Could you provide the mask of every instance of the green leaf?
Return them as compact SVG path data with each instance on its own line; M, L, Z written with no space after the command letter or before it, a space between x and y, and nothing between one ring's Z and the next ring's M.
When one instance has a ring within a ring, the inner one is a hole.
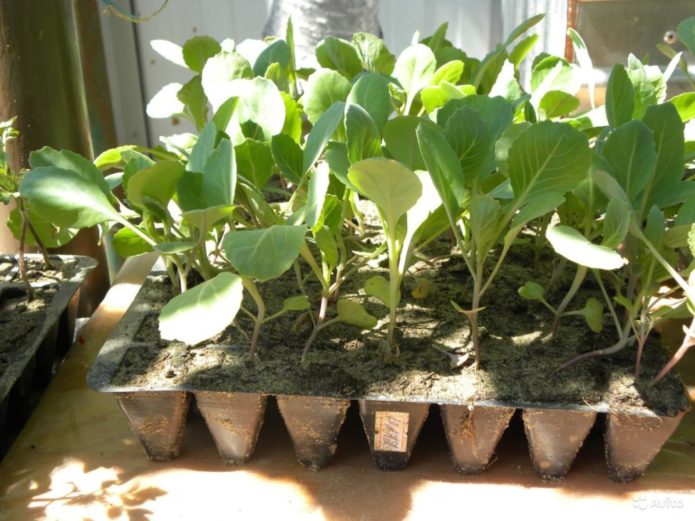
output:
M119 256L125 258L135 256L152 251L152 247L138 235L129 228L123 228L114 234L112 241L113 248Z
M688 234L688 246L692 255L695 256L695 224L693 224L690 229L690 230Z
M522 227L527 223L533 220L551 213L565 202L565 199L561 194L550 192L531 197L516 215L512 221L511 226L512 230Z
M695 117L695 92L686 92L673 97L669 101L676 109L683 123L687 122Z
M153 249L163 255L175 255L189 251L195 248L197 244L195 242L185 241L177 241L173 242L164 242L158 243L153 246Z
M571 94L576 94L581 86L581 76L578 67L564 59L556 56L546 56L538 61L534 61L534 65L531 77L532 104L537 107L539 102L548 91L561 91Z
M315 161L319 158L331 137L338 127L343 118L343 114L345 105L343 102L337 102L323 113L310 132L307 137L304 151L303 164L303 170L305 174L313 165Z
M269 66L274 63L278 63L283 70L289 66L291 58L291 50L287 42L280 40L276 40L265 48L257 57L253 66L253 71L256 76L264 76Z
M181 83L173 82L163 86L151 99L146 106L146 113L148 117L155 119L165 119L184 114L185 110L185 105L179 98L179 93L183 86Z
M321 257L322 263L326 264L331 271L337 266L339 256L337 244L334 233L331 232L327 226L323 226L314 232L314 238L319 249Z
M659 68L660 67L644 65L634 56L630 55L628 59L627 73L634 88L635 98L635 104L633 114L634 119L642 119L647 109L652 106L660 103L664 101L667 87L665 78Z
M356 302L344 299L340 299L337 304L338 317L343 322L350 325L356 326L362 329L373 329L377 324L377 319L366 311L362 305Z
M652 178L645 189L643 208L647 208L653 205L661 206L670 204L673 198L680 190L680 185L684 170L684 126L674 106L668 103L651 106L645 111L643 122L652 130L656 144L657 159Z
M572 112L578 108L580 104L579 99L572 95L562 91L552 90L546 93L542 98L539 105L539 114L546 119L550 119L564 116Z
M309 77L303 98L304 110L310 122L315 125L322 116L337 102L344 102L347 98L350 92L351 88L350 82L344 77L337 72L329 69L318 69Z
M374 297L380 300L385 306L390 307L390 284L388 280L382 276L376 275L367 279L364 285L364 290L366 294Z
M240 308L243 296L243 289L242 280L239 276L226 272L222 272L213 278L198 285L173 298L162 308L159 318L159 327L160 335L163 340L180 341L193 346L220 333L231 324Z
M185 42L182 50L183 58L187 67L197 73L202 72L207 60L221 52L221 45L214 39L207 36L195 36Z
M286 92L280 92L285 105L285 120L281 133L292 138L295 143L299 143L302 137L303 118L303 114L301 109L297 102Z
M611 172L624 190L631 201L635 201L637 197L645 188L653 175L657 159L653 133L646 125L639 121L633 120L620 126L608 135L602 150L603 155L611 168Z
M538 14L529 18L524 21L518 26L512 30L508 37L503 45L505 47L507 47L527 31L537 24L544 18L545 14Z
M302 311L310 308L310 303L308 297L305 295L299 295L284 299L282 307L280 313L284 313L294 311Z
M101 153L94 161L94 164L98 170L109 170L115 168L122 168L124 164L124 160L123 153L126 151L133 151L136 147L133 145L127 145L125 146L121 146L109 149Z
M57 150L47 146L36 151L32 151L29 156L29 163L32 169L43 167L55 167L59 169L72 171L94 185L106 195L110 195L110 190L102 174L96 166L90 161L84 157L76 153L65 150Z
M369 114L361 106L349 104L347 108L345 116L345 126L349 160L353 163L361 160L380 155L381 151L381 138L378 127Z
M25 200L25 208L29 221L38 235L41 242L46 248L58 248L70 242L77 234L79 230L57 226L54 222L40 214L33 211ZM13 234L15 238L19 239L21 235L22 219L19 209L16 206L11 212L7 224L8 227ZM37 246L33 233L27 232L25 241L27 246Z
M506 100L512 102L514 102L522 97L523 93L522 89L517 79L514 64L508 60L504 64L495 82L492 86L489 95L495 97L500 96Z
M347 98L347 103L357 105L363 108L372 118L381 132L384 127L392 110L390 96L387 82L381 75L373 73L366 73L359 76L354 84Z
M201 209L190 210L182 212L182 217L189 225L194 230L198 230L201 240L205 238L205 234L216 224L230 215L236 206L230 205L222 205Z
M307 227L314 228L319 221L324 203L330 180L329 176L330 174L327 163L321 163L314 169L309 182L305 219Z
M161 39L150 40L150 45L154 51L167 60L175 64L185 68L188 68L183 56L183 51L181 46L169 41Z
M236 189L236 171L235 150L228 139L224 138L210 155L205 163L203 171L203 196L207 206L227 205L233 203Z
M585 42L578 32L574 29L570 27L568 30L568 35L572 43L575 57L580 67L584 81L587 85L588 89L590 104L593 109L595 106L595 82L593 77L594 71L594 67Z
M516 139L531 126L531 123L525 122L515 124L507 128L495 144L495 156L498 169L500 173L507 177L509 176L509 150Z
M472 185L473 181L494 170L494 154L493 150L494 142L487 128L478 112L471 108L464 106L455 112L446 122L445 134L461 164L461 169L468 186Z
M416 44L408 47L399 55L394 68L393 75L400 83L407 95L404 113L407 114L416 95L421 89L430 83L436 68L436 59L431 49L425 45L421 44Z
M469 223L471 231L471 235L476 245L476 250L480 258L484 258L494 245L498 238L499 222L502 216L502 210L499 202L487 194L473 196L469 206Z
M270 144L251 139L247 139L242 143L234 148L238 173L246 179L250 181L259 189L263 189L272 176L273 160Z
M610 270L621 268L625 263L625 259L616 251L608 247L592 243L583 235L573 228L563 225L549 226L546 232L546 237L555 251L557 253L577 264L591 268Z
M435 71L430 81L430 85L439 85L440 82L445 81L451 84L456 85L461 77L464 69L464 63L460 60L453 60L442 65Z
M429 173L424 171L414 171L422 186L422 192L416 203L406 213L406 233L402 240L401 254L399 261L399 273L405 273L409 259L412 244L417 244L418 239L430 240L437 236L439 215L432 216L443 204ZM444 229L448 229L449 223L444 214Z
M241 125L251 121L260 132L259 136L252 136L269 142L273 135L279 134L283 129L285 121L285 104L279 90L273 82L264 78L257 77L250 80L236 80L230 87L229 96L239 96L239 102L234 116ZM233 144L240 144L236 140Z
M680 42L688 48L691 54L695 55L695 17L692 16L681 21L677 28L677 36Z
M222 103L217 109L213 116L212 120L218 132L226 132L238 104L239 100L237 97L231 97Z
M621 126L631 120L633 115L635 102L635 95L634 88L630 80L624 67L619 64L615 64L612 69L609 78L606 90L606 115L610 126L615 127Z
M518 294L523 298L527 300L536 301L541 301L544 297L544 288L539 284L535 282L531 281L527 281L524 285L517 290Z
M399 219L416 203L422 192L422 185L416 174L401 163L392 159L378 158L371 158L353 164L348 171L348 179L358 190L360 194L372 200L379 209L386 226L391 234L395 234Z
M177 161L160 161L150 168L141 170L130 177L127 187L126 194L128 199L131 203L139 208L143 209L147 208L147 199L153 199L163 207L166 207L174 194L178 183L184 172L183 165Z
M416 130L421 120L418 116L398 116L389 120L384 127L383 134L383 138L390 155L413 170L420 170L425 169L425 164L419 149L417 139Z
M185 169L190 172L194 172L203 173L205 168L206 163L209 157L215 149L216 133L217 131L214 123L210 121L203 129L199 135L197 140L191 151L188 162Z
M202 87L200 75L197 75L187 83L181 87L177 94L178 99L185 105L186 111L191 117L198 129L203 128L207 120L208 106L208 102Z
M263 282L278 277L287 271L299 254L300 249L304 242L306 230L303 226L275 225L265 229L235 231L227 233L223 239L223 248L230 262L242 276Z
M584 317L590 329L595 333L600 333L603 328L603 306L601 302L595 298L589 298L586 302L584 307L581 311L581 313Z
M230 90L236 81L240 79L249 78L253 78L253 71L248 61L239 54L235 52L223 52L213 57L208 59L202 71L202 76L201 81L203 89L215 112L221 107L221 105L234 95Z
M665 230L665 220L663 212L657 206L652 206L647 216L646 224L644 228L644 235L652 244L655 248L660 249L663 245Z
M363 32L358 32L353 34L352 43L355 48L364 68L369 71L386 75L390 75L393 71L396 59L394 55L390 53L383 40L375 35Z
M603 222L603 227L602 231L603 239L601 244L606 247L615 249L623 242L629 230L630 220L630 209L626 202L620 198L614 198L609 200Z
M112 205L107 196L99 187L74 171L59 168L50 166L36 168L24 177L20 185L20 194L28 200L34 212L61 227L80 228L89 227L109 221L123 222L122 218Z
M509 62L513 64L514 68L518 68L523 60L533 48L539 39L538 34L532 34L520 41L512 50L509 54Z
M303 168L303 153L300 146L290 137L284 134L273 136L271 143L271 153L274 161L285 178L295 184L299 182L304 173Z
M500 96L491 97L484 95L474 95L458 99L454 99L450 101L437 112L437 122L441 127L445 127L448 119L458 110L463 107L469 107L478 112L494 140L497 140L508 127L512 124L514 116L514 106L506 100Z
M450 218L456 220L460 215L462 202L466 196L465 180L461 168L461 164L456 153L449 144L443 132L438 126L431 122L423 120L417 128L417 137L419 149L429 172Z
M362 71L362 64L357 51L351 43L342 39L329 36L322 40L316 47L316 59L321 66L338 72L347 78L351 79Z
M509 176L517 205L539 195L552 192L562 194L575 188L588 174L591 161L591 153L587 139L583 134L566 124L547 122L542 122L531 127L520 135L513 143L509 151Z

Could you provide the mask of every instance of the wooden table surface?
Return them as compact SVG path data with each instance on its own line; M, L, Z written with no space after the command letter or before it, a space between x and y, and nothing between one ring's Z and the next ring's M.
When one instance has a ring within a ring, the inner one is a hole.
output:
M133 297L154 259L146 256L129 260L101 306L87 323L39 405L0 466L0 520L177 520L276 519L343 520L459 519L496 514L538 513L542 519L551 514L565 519L624 518L695 519L695 413L687 414L676 434L657 457L645 476L630 484L618 484L607 479L600 428L591 432L566 480L558 483L544 482L533 474L520 420L516 417L501 441L494 465L481 475L463 477L452 470L437 409L433 407L406 471L383 473L373 465L356 409L351 408L339 438L335 461L318 473L300 467L296 462L290 440L272 399L252 462L237 468L223 465L201 418L193 413L187 426L181 456L170 463L149 462L112 396L88 390L84 379L92 360Z

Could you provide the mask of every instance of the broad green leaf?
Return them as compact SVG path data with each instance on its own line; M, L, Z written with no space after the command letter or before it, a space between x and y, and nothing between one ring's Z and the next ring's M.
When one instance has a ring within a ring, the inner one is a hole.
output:
M583 235L573 228L563 225L558 225L547 228L546 237L555 251L557 253L577 264L591 268L607 270L612 270L620 268L625 264L625 260L619 253L612 249L605 246L595 244L591 242Z
M449 144L442 130L436 125L424 119L417 128L417 138L419 149L429 172L450 218L454 220L458 219L461 212L461 205L466 195L465 179L461 169L461 164L456 153Z
M25 200L25 210L28 216L29 221L32 225L34 230L38 235L40 242L47 248L58 248L70 242L77 234L79 230L70 228L57 226L53 221L33 211ZM21 237L22 217L17 206L11 212L8 220L6 224L17 240ZM27 246L38 246L31 231L27 231L25 242Z
M471 83L477 88L478 92L486 94L490 92L509 57L504 47L498 45L496 49L487 54L483 60L478 64L473 73Z
M280 92L273 82L264 78L257 77L249 80L244 79L235 81L230 84L228 96L239 96L239 102L233 117L237 119L242 126L250 121L259 131L261 135L251 136L269 142L273 135L279 134L283 129L285 121L285 104ZM235 145L240 143L235 141Z
M242 276L263 282L279 277L289 269L299 254L300 249L304 242L306 230L303 226L275 225L265 229L235 231L227 233L223 239L223 248L231 264Z
M330 174L328 166L324 161L316 167L311 175L308 191L305 218L307 227L314 228L319 221L324 203L330 180L329 176Z
M570 27L568 30L568 35L572 43L575 57L579 65L584 81L587 85L590 103L592 110L595 106L595 81L593 76L594 72L594 67L588 51L588 49L583 39L575 29Z
M499 172L508 178L509 172L509 150L516 139L532 125L526 121L521 123L515 124L507 128L495 144L495 156L497 167Z
M516 77L516 71L514 65L511 61L507 60L504 64L490 91L489 95L493 97L501 97L508 101L513 102L522 97L522 89Z
M461 77L464 69L464 63L459 60L453 60L442 65L436 69L430 80L430 85L439 85L440 82L444 81L456 85Z
M607 173L601 170L596 170L591 173L592 180L601 191L609 200L615 198L620 199L630 208L632 207L623 189L614 177Z
M455 112L446 122L445 133L447 139L458 157L461 164L461 169L466 181L469 186L478 179L494 170L494 141L478 112L471 108L464 106Z
M347 147L345 143L331 142L326 147L325 158L329 165L332 173L342 184L353 192L357 191L352 185L347 177L348 170L350 166L350 163L347 152Z
M620 198L614 198L609 200L603 222L602 234L603 238L601 244L604 246L615 249L623 242L629 230L630 220L630 209L625 201Z
M210 121L203 129L199 135L197 140L191 151L188 162L185 169L190 172L194 172L203 173L205 168L206 163L215 148L216 135L217 131L214 123Z
M538 34L532 34L520 41L512 50L509 54L509 62L513 64L513 68L518 68L523 60L533 48L539 39Z
M177 255L194 249L197 245L195 242L185 241L174 241L172 242L164 242L158 243L153 246L153 249L163 255Z
M524 285L517 290L518 294L524 299L534 301L538 301L544 298L544 288L539 284L535 282L531 281L527 281Z
M243 289L242 280L239 276L226 272L222 272L213 278L198 285L173 298L162 308L159 318L159 327L160 335L163 340L180 341L193 346L220 333L231 324L240 308L243 296Z
M307 136L304 150L303 165L303 170L305 174L313 165L315 161L319 158L331 137L338 127L343 117L343 113L345 104L342 102L336 102L325 111Z
M176 191L176 199L178 204L182 211L199 210L204 209L208 206L203 195L203 181L204 175L201 173L185 171L179 180Z
M619 64L615 64L612 69L609 78L606 90L606 115L610 126L615 127L621 126L631 120L634 111L635 101L635 95L634 88L630 80L624 67Z
M520 135L513 143L509 151L509 176L517 205L539 195L552 192L562 194L575 188L588 174L591 161L591 154L587 139L583 134L566 124L547 122L542 122L531 127Z
M76 172L51 166L36 168L24 177L20 185L20 194L28 200L33 211L59 226L74 228L80 228L89 227L109 221L123 222L124 220L112 205L106 194L95 185Z
M354 84L347 98L347 103L361 106L372 118L381 132L384 127L392 110L391 103L387 81L381 75L373 73L366 73L361 75Z
M135 256L152 251L152 246L129 228L123 228L114 234L112 241L113 248L119 256L125 258Z
M385 144L391 156L413 170L420 170L425 168L425 164L417 144L416 130L421 120L418 116L398 116L389 120L384 127L383 136Z
M285 178L295 184L299 182L304 173L303 168L303 153L300 146L290 137L284 134L273 136L271 143L271 153L274 161Z
M189 225L193 230L197 230L200 234L200 240L204 239L206 233L210 230L212 226L231 215L235 207L232 205L222 205L203 209L189 210L182 213L182 217Z
M160 39L155 40L151 40L150 45L155 52L169 61L184 68L188 68L184 59L182 47L170 41Z
M249 38L242 41L235 47L236 51L246 59L250 64L254 64L258 59L262 53L269 45L266 41L258 39Z
M310 308L310 303L308 297L305 295L299 295L284 299L282 307L280 313L283 313L293 311L302 311Z
M214 123L215 127L218 132L225 132L229 125L235 110L238 105L239 100L238 97L230 97L218 107L213 116L212 121Z
M297 102L286 92L280 92L285 105L285 121L281 133L290 137L294 140L295 143L299 143L302 137L303 118L303 114L301 109Z
M429 85L436 69L436 59L431 49L423 44L416 44L408 47L399 55L394 68L393 75L400 83L407 95L404 113L408 114L411 105L416 95L424 86Z
M177 94L178 99L184 104L186 113L189 114L197 128L200 129L204 127L207 120L208 108L208 102L202 87L200 75L197 75L187 83L181 87Z
M677 28L677 36L679 41L688 48L691 54L695 55L695 16L692 16L680 22Z
M502 210L499 202L489 195L485 194L474 196L471 200L468 207L471 236L476 245L476 250L480 258L484 259L497 240L499 232L499 222L502 216Z
M416 203L422 192L422 185L416 174L400 162L391 159L379 158L371 158L353 164L348 171L348 178L362 195L372 200L379 209L386 226L391 234L395 234L396 229L399 219Z
M514 115L514 109L513 105L503 98L499 96L491 97L484 95L475 95L457 99L451 100L437 112L437 122L441 127L445 127L447 120L458 110L463 107L469 107L478 112L492 137L497 140L508 127L512 124Z
M208 59L203 69L201 78L203 89L215 112L219 109L224 102L234 95L230 90L236 80L253 77L253 72L249 63L246 59L236 52L223 52L209 59Z
M420 92L420 98L427 113L431 113L443 106L452 99L460 99L475 94L475 87L468 85L456 86L443 80L436 86L426 86Z
M287 42L280 40L276 40L265 48L261 52L256 59L253 68L254 74L258 76L264 76L269 66L274 63L278 63L283 70L289 66L291 58L291 50Z
M337 102L344 102L347 98L350 92L351 88L350 82L344 77L337 72L329 69L318 69L308 79L303 98L304 110L310 122L315 125L322 116Z
M129 180L126 191L127 198L133 205L143 209L147 208L147 198L153 199L163 207L166 207L174 194L178 183L184 172L183 165L177 161L160 161L150 168L141 170L132 176Z
M541 118L550 119L564 116L572 112L578 108L580 104L579 99L572 95L561 91L551 90L546 93L541 100L538 108Z
M692 224L690 230L688 234L688 246L692 255L695 256L695 224Z
M343 322L350 325L356 326L362 329L373 329L377 324L377 319L372 315L367 312L361 304L350 300L340 299L337 304L338 317Z
M178 95L183 85L177 82L172 82L164 86L151 98L146 107L146 113L148 117L155 119L164 119L183 114L185 110L184 102L180 100Z
M658 66L650 66L642 64L635 56L631 55L628 58L627 74L633 86L635 95L635 102L633 116L636 119L642 119L647 109L652 106L663 102L665 98L667 86L663 75Z
M388 280L382 276L376 275L367 279L364 285L364 289L365 293L378 299L386 306L390 308L390 284Z
M273 170L273 159L270 144L247 138L244 142L234 148L236 158L237 172L246 179L250 181L259 189L263 189L272 176Z
M197 73L201 73L207 60L221 52L221 46L216 40L210 37L209 36L195 36L186 41L183 47L182 52L183 58L187 67Z
M228 139L224 138L215 149L208 157L203 170L203 196L208 207L220 205L228 205L233 203L236 189L236 171L235 150Z
M329 36L322 40L316 47L316 59L321 66L338 72L347 78L351 79L362 71L362 64L357 51L351 43L342 39Z
M356 50L364 68L369 71L386 75L390 75L393 71L396 59L394 55L390 53L383 40L375 35L363 32L356 32L352 38L352 43Z
M584 307L581 311L581 313L584 317L590 329L595 333L600 333L603 328L603 304L597 299L592 297L587 300Z
M435 53L443 46L448 44L446 37L446 33L448 29L448 22L445 22L440 25L432 36L424 39L420 43L427 45Z
M332 271L337 265L339 258L338 248L334 233L331 232L327 226L323 226L314 232L314 238L319 249L321 257L322 263L327 265L329 270Z
M661 206L670 203L675 194L679 193L679 187L684 171L684 139L683 132L684 126L674 106L668 103L651 106L645 111L643 122L653 131L656 148L657 159L653 174L645 190L643 208L647 208L653 205Z
M522 227L527 223L533 220L551 213L559 207L565 202L565 198L560 194L552 192L548 192L530 198L527 202L516 215L512 221L511 226L512 230Z
M68 170L72 171L96 186L105 194L110 195L110 190L102 174L96 166L90 161L84 157L74 152L65 150L57 150L47 146L36 151L32 151L29 156L29 163L32 169L43 167L55 167L59 169ZM125 155L129 151L124 151Z
M687 122L695 117L695 92L686 92L673 97L669 101L676 109L683 123Z
M554 56L547 56L535 62L531 76L531 80L532 104L536 107L547 92L554 91L562 91L572 95L576 94L581 87L581 75L577 66L560 57Z
M133 145L127 145L125 146L121 146L109 149L101 153L94 161L96 168L100 170L109 170L115 168L123 168L124 164L124 160L123 153L126 151L133 151L136 147Z
M633 120L618 127L608 135L602 150L602 154L611 168L611 172L625 191L631 201L635 201L637 197L646 187L653 175L657 159L653 133L646 125L639 121Z
M346 109L345 120L346 139L348 150L348 156L351 163L372 157L380 155L381 151L381 138L378 127L372 118L361 106L349 104Z
M657 206L652 206L647 216L646 223L644 229L644 235L652 244L656 249L661 249L664 240L665 230L665 220L663 212Z
M508 37L503 45L505 47L507 47L527 31L537 24L544 18L545 14L537 14L527 19L520 24L512 30Z

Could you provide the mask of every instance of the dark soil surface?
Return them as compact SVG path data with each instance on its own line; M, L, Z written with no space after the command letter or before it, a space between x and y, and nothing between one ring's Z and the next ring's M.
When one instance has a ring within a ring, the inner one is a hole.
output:
M62 262L58 259L53 259L53 270L44 270L44 262L27 259L27 273L34 292L33 298L28 300L25 288L18 271L17 264L5 257L0 259L0 378L3 376L15 353L32 345L37 335L39 335L45 319L48 308L61 282L70 278L76 274L77 261Z
M138 386L148 390L183 386L190 389L374 398L441 403L470 403L481 400L493 400L515 404L551 403L593 406L604 402L617 409L645 408L662 415L672 415L688 407L682 384L673 374L651 390L645 385L667 361L657 337L648 343L643 361L643 378L636 382L632 375L636 348L629 347L613 357L591 358L561 371L560 366L578 354L612 345L616 341L608 315L604 316L604 331L595 335L579 316L564 317L555 339L549 334L553 317L541 304L520 299L516 289L528 280L547 283L555 267L552 259L541 258L535 266L530 246L518 248L510 256L482 303L486 308L480 313L481 337L481 368L476 371L472 364L468 320L452 308L451 299L469 309L470 280L460 255L415 264L404 280L398 318L399 358L387 357L379 347L385 337L388 319L386 307L360 290L365 280L376 272L387 276L385 268L373 267L360 271L340 295L363 303L366 309L380 320L376 329L368 332L339 322L323 330L304 364L300 362L301 351L310 332L311 320L302 320L299 313L286 315L264 326L258 356L253 362L246 356L252 323L240 313L237 323L212 341L194 346L160 341L156 313L171 293L164 276L149 280L138 298L153 302L151 311L133 340L139 344L127 352L112 384L119 386ZM293 272L283 278L260 287L270 313L280 308L283 298L299 294ZM568 264L561 272L554 290L548 290L547 299L557 306L574 274L574 267ZM589 296L601 296L588 278L583 292L578 295L569 309L581 308ZM425 298L415 298L412 291L426 280L430 290ZM443 350L467 359L462 368L454 366ZM245 302L246 309L254 310L252 302Z

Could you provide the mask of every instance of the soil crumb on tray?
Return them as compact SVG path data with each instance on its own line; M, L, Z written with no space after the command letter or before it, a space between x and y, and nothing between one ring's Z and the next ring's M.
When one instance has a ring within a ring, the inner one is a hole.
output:
M190 389L308 395L379 398L402 401L424 401L436 403L471 403L485 399L518 404L549 403L586 406L608 403L613 407L644 407L661 414L672 414L686 407L682 384L673 376L651 390L629 378L634 368L635 348L628 348L617 356L590 358L561 371L560 367L576 355L608 346L616 341L606 316L604 332L595 335L580 316L564 317L554 339L550 334L553 317L541 304L521 299L516 290L529 279L547 285L554 268L551 258L541 258L535 267L524 249L511 254L481 304L486 308L480 313L481 367L477 372L473 366L468 319L453 308L451 299L469 309L470 279L459 255L443 255L437 260L417 262L404 279L397 329L400 356L394 360L380 352L379 343L386 338L388 318L386 306L361 291L366 279L376 274L388 276L386 268L363 268L342 289L341 297L357 300L380 321L374 331L365 331L340 323L329 326L321 332L305 363L300 363L301 353L311 329L311 320L298 320L298 314L289 314L263 325L257 358L251 362L247 354L252 322L240 313L235 325L210 341L193 346L160 341L156 312L171 296L165 276L148 280L137 300L152 303L152 313L147 315L133 341L136 345L126 352L112 385L164 390L178 385ZM260 286L269 314L280 308L284 298L299 294L293 272L282 278ZM653 347L646 350L642 368L645 377L656 374L666 360L656 340ZM561 300L575 273L570 265L556 277L557 283L547 293L547 299L555 304ZM600 297L599 289L587 283L584 291L576 297L570 309L581 308L588 297ZM413 291L427 279L429 288L426 298L413 298ZM318 298L318 287L308 286L310 296ZM448 353L465 364L457 368ZM331 303L329 317L335 316L335 303ZM251 301L244 301L246 309L255 309Z

